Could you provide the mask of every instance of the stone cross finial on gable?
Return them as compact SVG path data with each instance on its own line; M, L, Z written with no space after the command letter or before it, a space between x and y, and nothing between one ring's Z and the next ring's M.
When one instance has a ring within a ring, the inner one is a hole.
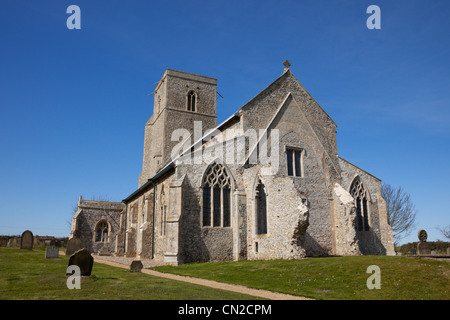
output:
M285 60L283 63L283 64L285 67L284 72L286 72L289 68L291 65L288 60Z

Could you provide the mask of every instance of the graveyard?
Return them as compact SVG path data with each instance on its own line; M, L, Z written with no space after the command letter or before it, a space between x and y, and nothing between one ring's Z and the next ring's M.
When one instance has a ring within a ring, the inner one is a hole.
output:
M67 277L66 272L70 257L62 253L56 258L46 259L46 247L30 250L11 247L0 247L0 300L188 300L192 299L207 300L247 300L256 298L250 296L226 291L213 289L196 285L154 277L148 275L98 263L94 263L91 275L81 277L81 288L71 290L66 286Z
M275 260L196 263L174 266L154 267L157 271L242 285L248 287L316 299L330 300L334 299L347 300L450 300L450 268L448 259L436 259L402 256L357 256L308 258L299 260ZM68 290L66 271L72 257L60 251L56 257L50 246L41 246L36 249L22 249L15 247L0 247L0 300L116 300L231 300L256 299L256 297L153 276L139 272L143 265L138 265L137 271L106 265L95 261L95 255L91 275L81 277L81 289ZM381 289L369 290L365 282L369 276L366 271L369 265L378 265L381 271Z

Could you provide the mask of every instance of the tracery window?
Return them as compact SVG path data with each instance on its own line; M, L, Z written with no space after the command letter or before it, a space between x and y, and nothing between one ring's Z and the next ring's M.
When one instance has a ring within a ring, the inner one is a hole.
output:
M192 90L188 92L187 97L187 110L195 112L196 110L196 95L194 91Z
M260 179L256 188L255 200L256 206L256 233L259 234L267 234L267 203L266 198L267 196L264 184L263 184Z
M355 203L356 211L356 231L369 231L368 214L368 196L367 192L362 183L359 177L356 177L353 181L350 188L350 193L354 199Z
M203 191L203 201L202 224L203 226L224 227L231 227L231 184L229 175L223 166L217 163L210 165L205 173L202 185Z
M103 220L98 223L95 230L95 241L98 242L107 242L108 240L108 230L109 228L107 222Z

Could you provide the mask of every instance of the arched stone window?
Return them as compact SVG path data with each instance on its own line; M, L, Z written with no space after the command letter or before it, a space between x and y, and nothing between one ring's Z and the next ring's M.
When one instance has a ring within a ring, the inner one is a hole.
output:
M256 234L267 234L267 196L264 184L259 179L255 194L256 217Z
M95 229L95 241L98 242L108 242L108 238L109 228L108 224L105 220L101 220L103 221L98 222Z
M362 183L360 178L356 177L353 181L350 188L350 193L355 200L356 214L357 218L356 223L356 231L369 231L368 214L368 193Z
M187 97L187 110L195 112L196 110L196 103L197 97L194 91L192 90L188 92Z
M203 193L203 201L202 224L203 226L224 227L231 227L231 180L229 175L223 166L217 163L214 163L208 167L205 173L202 185Z

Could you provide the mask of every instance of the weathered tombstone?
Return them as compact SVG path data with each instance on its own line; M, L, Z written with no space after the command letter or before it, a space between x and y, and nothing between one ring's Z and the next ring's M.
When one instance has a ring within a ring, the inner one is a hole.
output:
M71 255L75 253L77 251L83 248L82 241L81 239L77 238L72 238L68 241L66 251L66 255Z
M0 236L0 247L6 247L8 243L8 239L10 239L6 236Z
M81 276L90 276L91 274L92 269L94 260L90 253L84 248L77 251L73 254L71 256L69 259L68 266L75 265L79 267L80 269Z
M98 253L99 256L109 256L111 255L107 247L106 246L102 246Z
M40 242L36 236L32 237L34 238L33 243L33 249L39 249Z
M59 254L59 248L55 246L48 246L47 248L46 246L45 257L47 259L49 259L58 258Z
M417 246L417 254L420 255L430 255L431 253L428 243L426 242L427 238L427 234L425 230L419 230L418 234L419 242Z
M141 271L143 267L143 265L141 261L139 260L136 260L132 261L132 262L130 266L130 271L133 272L141 272Z
M21 249L32 250L33 248L34 239L33 234L31 231L27 230L22 233L20 248Z
M436 255L436 251L434 250L432 250L431 253L431 255Z
M10 238L8 242L8 247L17 247L21 246L19 244L19 237L15 236L11 238Z

